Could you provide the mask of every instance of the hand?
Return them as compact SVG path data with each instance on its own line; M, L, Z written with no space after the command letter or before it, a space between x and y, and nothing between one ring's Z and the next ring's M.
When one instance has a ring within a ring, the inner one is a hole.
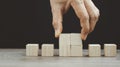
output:
M81 33L81 37L83 40L87 40L86 39L89 33L93 31L98 20L99 16L99 11L92 1L93 0L50 0L51 7L53 16L53 21L52 23L55 30L55 36L56 38L59 37L60 33L61 34L63 28L62 26L63 14L68 10L70 6L72 6L77 16L80 20L80 24L82 28Z

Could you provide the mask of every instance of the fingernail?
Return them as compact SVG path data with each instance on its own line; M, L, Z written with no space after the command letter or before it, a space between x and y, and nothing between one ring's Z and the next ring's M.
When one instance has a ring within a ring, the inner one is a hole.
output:
M58 38L60 34L60 31L56 30L55 33L55 38Z
M81 35L82 40L86 40L87 36L88 35L82 34Z

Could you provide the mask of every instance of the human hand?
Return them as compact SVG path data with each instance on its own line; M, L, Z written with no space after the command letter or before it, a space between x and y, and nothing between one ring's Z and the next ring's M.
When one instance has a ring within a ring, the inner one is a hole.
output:
M80 20L80 24L82 28L81 33L81 38L84 40L86 40L88 34L94 30L97 20L98 22L99 15L99 11L92 1L93 0L50 0L51 8L52 9L53 21L52 23L55 31L55 36L56 38L59 37L60 33L61 34L63 28L62 26L63 14L68 10L70 6L72 6L77 16Z

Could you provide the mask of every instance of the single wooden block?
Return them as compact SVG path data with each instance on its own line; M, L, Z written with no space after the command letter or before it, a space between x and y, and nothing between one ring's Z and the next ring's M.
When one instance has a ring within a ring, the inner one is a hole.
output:
M117 52L117 46L114 44L104 44L104 55L107 56L116 56Z
M77 45L73 46L72 44L71 49L71 56L83 56L83 46L81 45Z
M54 56L54 44L43 44L42 47L42 56Z
M38 56L39 46L39 44L27 44L26 47L26 56Z
M68 33L63 33L65 34L61 34L59 38L59 56L70 56L70 34Z
M71 45L82 45L82 43L81 34L79 33L71 33Z
M101 46L98 44L89 44L89 56L101 56Z

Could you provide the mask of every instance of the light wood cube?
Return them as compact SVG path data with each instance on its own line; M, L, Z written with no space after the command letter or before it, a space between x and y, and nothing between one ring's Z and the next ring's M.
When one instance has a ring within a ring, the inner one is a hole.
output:
M64 34L61 34L59 38L59 56L70 56L70 34L68 33Z
M39 44L27 44L26 47L26 56L38 56L39 46Z
M74 45L76 46L71 46L71 56L83 56L83 46L81 45Z
M89 56L101 56L101 46L98 44L89 44Z
M71 45L82 45L82 43L81 34L79 33L71 33Z
M54 44L43 44L42 47L42 56L54 56Z
M116 56L117 52L117 46L114 44L104 44L104 52L105 56Z

